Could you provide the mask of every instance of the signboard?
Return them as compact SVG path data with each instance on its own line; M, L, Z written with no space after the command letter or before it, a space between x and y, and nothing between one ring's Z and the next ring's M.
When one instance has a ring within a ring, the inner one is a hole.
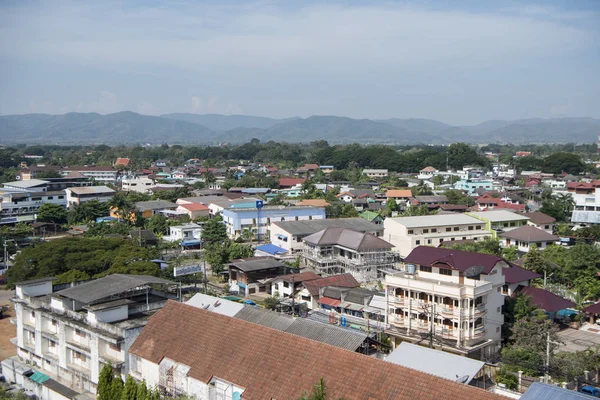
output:
M261 209L259 208L263 208L264 204L263 200L257 200L256 203L256 208Z
M191 265L189 266L175 267L173 271L174 277L182 276L192 274L198 273L202 272L202 266L200 265Z

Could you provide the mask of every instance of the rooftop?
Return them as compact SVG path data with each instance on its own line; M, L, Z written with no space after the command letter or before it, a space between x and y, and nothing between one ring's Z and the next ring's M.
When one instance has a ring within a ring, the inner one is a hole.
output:
M383 231L383 226L374 224L359 217L354 218L328 219L316 220L294 221L273 222L272 224L277 226L292 235L297 235L301 236L305 235L309 235L327 228L332 227L348 228L360 232L366 232Z
M541 277L541 275L534 272L526 269L512 263L510 268L503 268L502 273L505 278L505 283L508 284L519 283L524 282Z
M422 216L404 217L390 218L386 219L403 225L408 228L429 227L474 224L481 224L482 221L470 216L462 214L446 214L442 215L432 215Z
M419 246L414 249L411 252L404 260L407 263L429 266L440 263L445 264L456 270L463 272L471 267L483 267L483 273L488 274L498 262L505 261L502 258L494 255L444 248L423 246Z
M186 304L199 308L204 309L224 315L229 316L233 316L245 307L243 304L228 300L216 298L212 296L200 293L196 293L191 299L186 302Z
M361 286L356 279L349 273L345 273L312 280L303 282L303 284L309 292L313 296L319 295L319 289L323 287L333 286L340 287L353 288Z
M17 181L7 182L3 184L5 187L8 186L16 187L25 189L40 186L46 185L50 183L49 181L36 179L31 179L27 180L23 180Z
M551 234L545 231L530 225L525 225L520 227L501 234L498 236L502 237L528 243L547 242L554 242L559 240L559 237Z
M367 232L360 232L345 228L338 228L332 227L317 232L304 238L304 242L318 246L327 246L336 245L357 251L361 251L390 249L395 246L388 242Z
M556 221L555 218L541 212L531 212L527 213L522 214L529 219L530 219L530 221L538 225L548 224L552 224Z
M206 211L210 209L205 205L200 203L192 203L190 204L184 204L178 205L181 207L186 209L190 211Z
M286 267L286 265L279 261L273 258L269 257L254 257L250 258L234 260L229 264L245 272L249 272L261 270L266 269L272 269Z
M468 214L476 218L488 220L493 223L496 222L524 221L528 221L530 219L524 215L505 210L492 210L494 211L473 212Z
M542 288L537 288L529 286L519 287L519 292L524 295L530 297L532 304L541 309L547 312L556 312L563 309L575 307L574 303Z
M235 318L228 317L169 300L160 312L154 315L130 348L130 353L156 364L167 358L190 367L187 376L207 384L214 376L244 388L243 397L248 400L261 399L294 399L310 389L323 377L332 398L344 397L348 400L369 399L425 399L454 400L458 398L497 399L502 398L486 391L449 381L306 338L297 336Z
M112 189L106 186L88 186L84 187L73 187L66 189L76 194L92 194L111 193L115 193L115 190Z
M140 211L153 210L157 210L169 208L175 208L179 205L165 200L153 200L151 201L143 201L135 203L136 208Z

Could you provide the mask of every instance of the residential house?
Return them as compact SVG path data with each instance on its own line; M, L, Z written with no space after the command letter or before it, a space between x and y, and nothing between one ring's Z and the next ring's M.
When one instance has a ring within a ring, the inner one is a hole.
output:
M505 280L505 284L502 289L502 293L507 296L511 296L522 287L531 285L531 280L542 277L541 275L521 267L515 263L511 263L511 268L505 268L502 270Z
M519 252L527 253L532 245L543 251L548 245L549 245L559 241L559 237L530 225L525 225L518 228L499 234L500 239L500 246L505 247L516 246Z
M383 225L384 218L377 212L367 210L359 214L361 218L362 218L376 225Z
M568 192L571 193L581 195L589 195L594 193L598 186L591 182L569 182L566 186Z
M494 238L499 233L508 231L527 225L529 218L521 214L520 214L506 210L495 210L491 211L471 212L466 214L485 222L485 229L492 232Z
M527 222L528 224L545 231L548 233L552 234L553 232L554 223L557 221L552 217L541 212L530 212L522 215L530 219Z
M128 348L146 324L150 315L163 306L166 300L177 296L164 290L176 285L172 282L152 276L115 274L72 286L61 290L53 291L53 278L44 278L16 283L16 297L12 299L15 309L16 338L11 340L17 347L17 362L28 363L27 369L34 367L54 379L58 379L79 391L96 392L99 373L103 364L108 363L124 378L129 372Z
M334 171L334 166L332 165L323 165L319 166L319 168L324 174L329 174Z
M485 191L489 191L493 189L493 183L491 180L479 179L462 179L454 184L454 189L465 191L469 196L473 196L477 194L477 189L481 189Z
M588 194L574 194L573 199L575 203L572 213L571 220L574 223L582 225L596 224L600 224L600 188L596 188L594 191Z
M273 279L271 283L271 296L279 295L280 297L287 298L291 297L295 298L304 287L304 282L319 279L321 279L321 276L311 271L303 271L305 272L295 273L279 276ZM308 295L297 299L299 303L312 301Z
M426 205L430 209L437 209L440 205L448 203L448 198L444 195L428 195L424 196L415 196L413 201L410 203L418 205Z
M380 238L369 233L355 231L351 229L330 227L303 238L304 245L301 257L303 264L324 276L334 275L344 273L350 273L360 282L370 282L383 275L385 271L393 271L399 258L397 254L392 252L393 245Z
M305 178L298 178L280 177L278 183L279 181L279 188L282 189L287 189L302 185L303 182L304 184Z
M385 309L387 308L384 294L374 291L361 288L348 288L344 287L328 286L321 293L318 302L319 308L315 309L309 317L318 320L330 321L330 323L337 324L344 326L352 325L361 329L370 331L383 332L385 328Z
M435 168L431 166L428 166L421 170L420 171L417 177L419 179L424 180L428 180L439 173L439 171Z
M515 204L511 201L506 200L498 197L494 197L487 193L477 198L476 203L477 208L481 211L491 210L498 209L505 209L523 212L525 209L525 204Z
M357 200L361 199L365 201L368 199L375 199L375 194L372 190L366 189L361 190L350 190L342 192L336 196L339 200L348 203L353 203Z
M164 309L151 319L130 349L131 373L137 379L145 379L149 386L158 388L169 396L190 395L205 399L213 398L234 399L294 399L309 391L321 378L326 382L328 394L333 398L364 399L368 398L410 400L417 398L432 398L447 400L459 398L500 399L497 395L483 390L453 382L330 345L265 326L176 302L168 302ZM281 379L283 373L288 378ZM289 379L288 372L294 376Z
M304 238L317 232L330 227L348 228L360 232L365 232L370 233L376 236L382 236L384 230L382 226L374 224L358 217L356 218L326 219L295 221L286 221L282 222L276 221L272 221L270 229L270 242L277 246L285 249L292 254L302 251Z
M319 165L317 164L304 164L303 166L298 168L297 171L298 174L314 174L318 169L319 171Z
M555 319L557 317L560 310L577 307L574 302L563 298L545 289L528 286L518 288L517 292L527 297L529 297L531 304L544 311L548 314L551 319Z
M129 158L117 158L114 164L114 167L117 168L121 167L122 168L126 168L129 166L130 160Z
M407 189L390 189L386 191L385 196L387 200L392 199L393 199L397 202L401 201L405 202L409 200L413 196L411 190Z
M384 221L384 233L383 238L395 246L401 256L407 256L415 248L422 245L437 246L441 243L446 241L467 240L482 240L486 237L490 237L491 233L485 230L485 223L471 216L455 213L450 214L421 216L415 217L409 217L387 218Z
M527 157L531 156L532 153L528 151L517 151L514 157L518 158L521 157Z
M502 290L505 283L503 269L512 268L510 264L500 257L492 255L441 248L418 246L403 260L406 264L403 272L387 275L385 279L386 292L389 306L386 315L386 323L390 326L386 332L396 340L413 342L419 342L431 332L447 347L451 347L452 351L478 359L485 358L499 351L501 344L501 329L504 319L502 312L504 297Z
M72 207L88 201L95 200L101 202L109 202L114 196L116 191L106 186L90 186L88 187L76 187L68 188L64 191L66 192L67 207Z
M296 302L306 302L307 308L311 310L315 310L321 308L319 301L327 287L350 288L358 288L360 284L351 273L343 273L345 274L334 275L326 277L322 277L317 279L304 280L302 283L303 288L296 294Z
M253 204L251 207L245 207L224 209L221 213L224 222L227 227L227 233L232 238L236 238L241 236L244 230L249 230L257 234L265 237L269 237L271 222L294 221L307 221L325 219L325 208L321 207L299 206L290 207L282 206L266 206L259 209Z
M363 174L370 178L380 179L388 176L388 170L386 169L363 169Z
M287 256L287 250L269 243L256 246L254 255L257 257L267 257L282 258Z
M136 210L139 211L144 218L150 218L155 215L160 214L161 211L166 210L171 210L175 211L177 209L178 205L169 201L163 200L152 200L148 201L135 202L135 206Z
M229 276L230 290L237 292L244 296L246 296L262 292L267 293L271 293L271 282L273 278L290 273L291 268L282 262L270 257L252 257L250 258L234 260L229 265Z
M197 203L192 203L190 204L182 204L177 206L176 211L188 213L187 214L190 218L190 219L194 220L201 217L210 217L210 211L207 205Z
M196 246L200 245L201 241L201 235L202 229L200 225L193 223L189 223L187 224L171 226L169 228L169 236L163 236L163 240L173 242L180 242L182 246Z

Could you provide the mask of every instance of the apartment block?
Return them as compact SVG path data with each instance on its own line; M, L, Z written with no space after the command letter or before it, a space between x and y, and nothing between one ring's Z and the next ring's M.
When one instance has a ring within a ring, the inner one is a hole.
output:
M404 271L386 276L385 282L388 307L386 315L387 333L400 340L415 342L423 340L432 334L437 345L449 346L457 352L477 358L484 358L495 353L500 349L501 329L504 319L502 312L504 301L503 289L505 284L504 270L512 267L502 258L496 256L450 249L421 246L414 249L405 259Z
M505 210L495 210L491 211L485 211L466 213L469 215L485 222L485 229L493 233L494 238L497 233L503 233L520 227L528 224L530 218L525 215Z
M581 225L600 224L600 188L595 188L593 192L584 194L572 193L575 204L572 214L571 221Z
M150 316L170 299L177 298L176 291L171 292L157 288L170 289L175 283L151 276L115 274L53 292L52 277L16 283L16 297L10 300L14 303L16 316L12 321L16 326L17 337L10 340L17 348L16 363L24 363L66 386L81 392L85 391L95 393L99 374L103 364L108 363L124 377L129 371L129 361L127 355L130 346L146 324Z
M437 246L446 241L469 240L477 241L492 236L491 232L485 230L485 222L470 216L462 214L448 214L446 215L434 215L410 217L388 218L384 220L384 233L383 238L395 246L395 250L399 252L402 257L407 256L412 250L421 245L432 246Z

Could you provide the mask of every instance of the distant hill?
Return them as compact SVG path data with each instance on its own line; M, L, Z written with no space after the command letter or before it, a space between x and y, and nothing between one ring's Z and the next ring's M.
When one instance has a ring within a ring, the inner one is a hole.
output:
M240 143L256 138L265 141L309 142L324 139L332 143L347 143L351 142L395 144L443 144L461 141L471 143L516 143L575 142L586 143L595 142L600 131L600 120L591 118L529 119L513 121L489 121L473 126L452 126L435 120L419 119L400 119L374 120L332 116L314 116L303 118L274 119L270 118L238 115L227 116L219 115L171 114L159 117L143 115L126 111L107 115L92 113L70 113L62 115L33 114L0 116L0 143L9 144L19 143L60 144L131 144L135 143L212 144L223 142Z

